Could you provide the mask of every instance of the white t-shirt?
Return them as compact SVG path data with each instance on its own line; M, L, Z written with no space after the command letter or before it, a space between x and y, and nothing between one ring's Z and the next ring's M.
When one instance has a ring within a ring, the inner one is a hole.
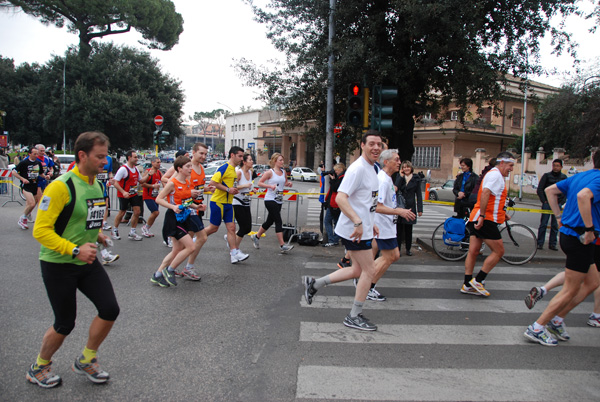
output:
M497 168L493 168L486 174L483 180L482 184L483 188L488 188L494 196L499 197L504 190L505 186L505 179Z
M379 182L373 165L369 164L363 156L350 165L346 172L338 191L347 194L349 203L352 208L362 221L363 232L361 240L369 240L373 238L373 231L375 211L378 197ZM352 240L350 236L354 231L354 223L342 212L335 228L335 233L339 236L347 240Z
M286 181L286 176L285 171L282 171L280 175L276 173L274 169L271 169L272 175L270 179L265 182L270 185L274 184L277 186L275 190L268 188L264 198L265 201L274 201L280 204L284 203L283 202L283 194L284 188Z
M378 198L378 202L389 208L397 208L396 194L391 177L382 169L377 173L379 183ZM376 213L375 216L375 223L379 229L379 239L392 239L397 237L396 225L397 215L392 215Z

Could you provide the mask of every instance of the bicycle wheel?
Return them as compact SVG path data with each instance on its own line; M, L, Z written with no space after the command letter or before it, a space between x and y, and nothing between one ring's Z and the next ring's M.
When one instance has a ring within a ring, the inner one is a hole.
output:
M528 227L522 224L507 224L501 229L500 235L501 234L505 251L505 252L501 259L512 265L519 265L524 264L531 260L535 255L537 251L537 239L535 233Z
M441 223L434 231L432 235L432 247L437 255L444 260L451 261L457 261L466 257L469 247L469 238L470 234L467 228L465 226L465 237L458 245L449 245L445 243L443 237L444 227L444 223Z

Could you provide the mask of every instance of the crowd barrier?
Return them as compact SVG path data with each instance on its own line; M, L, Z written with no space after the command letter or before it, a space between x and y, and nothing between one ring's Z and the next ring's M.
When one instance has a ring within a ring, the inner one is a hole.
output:
M19 186L13 183L14 178L11 169L0 169L0 196L5 200L1 207L4 207L7 203L14 202L23 205L18 199L15 199L15 191L18 195L19 191Z

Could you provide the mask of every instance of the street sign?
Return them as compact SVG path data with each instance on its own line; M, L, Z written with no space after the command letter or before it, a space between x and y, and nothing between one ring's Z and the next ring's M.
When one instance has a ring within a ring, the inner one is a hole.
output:
M158 126L161 126L163 123L163 116L159 115L156 115L154 119L154 124Z

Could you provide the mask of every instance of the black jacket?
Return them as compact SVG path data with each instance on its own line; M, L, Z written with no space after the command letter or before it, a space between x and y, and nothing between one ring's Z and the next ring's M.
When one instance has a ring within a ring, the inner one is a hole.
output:
M553 171L544 174L539 182L537 190L537 194L539 198L542 203L548 203L547 198L545 193L545 189L558 182L567 179L567 177L563 172L556 173L552 172ZM566 199L566 195L562 194L558 198L559 204L563 204Z
M422 195L421 190L421 178L417 174L413 174L411 180L407 183L404 177L398 174L395 185L398 187L398 193L402 194L405 200L405 208L410 209L416 214L423 211ZM417 220L411 221L407 221L402 218L398 221L407 224L415 224Z
M475 187L476 183L477 183L478 175L473 172L472 171L465 184L464 190L465 196L465 200L467 200ZM453 192L456 197L458 197L462 184L464 173L458 174L454 183Z

